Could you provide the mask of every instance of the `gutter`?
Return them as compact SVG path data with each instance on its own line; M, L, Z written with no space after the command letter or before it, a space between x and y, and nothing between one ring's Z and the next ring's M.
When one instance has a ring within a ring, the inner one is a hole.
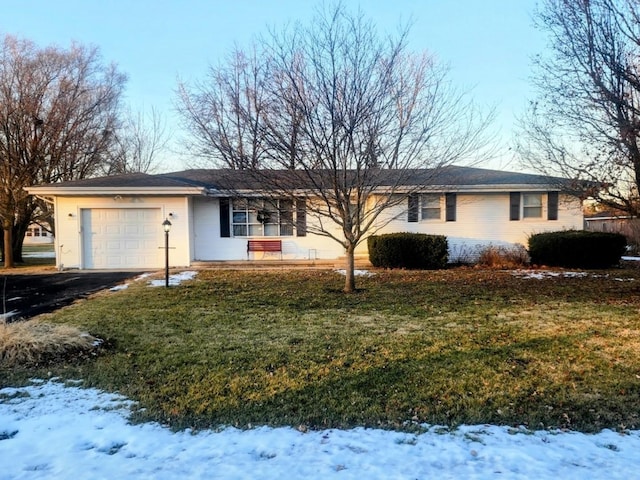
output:
M199 187L122 187L70 187L66 188L62 187L39 187L26 187L24 188L28 193L39 197L43 195L54 196L98 196L127 195L152 195L165 196L188 195L202 195L206 193L206 189Z

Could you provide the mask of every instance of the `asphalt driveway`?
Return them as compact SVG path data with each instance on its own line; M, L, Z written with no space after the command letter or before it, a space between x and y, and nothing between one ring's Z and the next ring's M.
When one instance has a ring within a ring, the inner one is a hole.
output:
M36 315L53 311L71 303L77 299L84 298L95 292L121 284L126 280L138 276L141 272L80 272L69 271L62 272L39 274L0 274L0 318L4 317L11 321L30 318Z

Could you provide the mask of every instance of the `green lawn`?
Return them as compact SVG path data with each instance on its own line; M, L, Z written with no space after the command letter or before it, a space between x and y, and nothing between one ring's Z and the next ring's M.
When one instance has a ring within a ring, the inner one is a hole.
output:
M138 420L155 420L177 428L231 425L286 425L314 428L362 426L411 429L423 423L453 426L464 423L525 425L535 429L560 427L587 431L640 428L640 270L625 269L597 272L578 278L525 279L506 271L455 269L429 272L378 271L375 276L358 278L359 293L349 295L341 292L343 277L332 271L202 271L194 280L173 288L148 288L143 280L120 292L104 293L43 318L50 322L77 325L106 341L106 347L97 357L27 370L0 368L0 386L13 384L35 377L57 376L68 379L84 379L86 385L119 392L139 402Z

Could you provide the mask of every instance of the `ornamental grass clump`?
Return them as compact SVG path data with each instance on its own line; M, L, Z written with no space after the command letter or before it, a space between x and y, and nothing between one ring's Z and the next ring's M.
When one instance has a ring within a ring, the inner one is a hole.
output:
M7 366L28 365L40 365L87 354L96 349L100 342L89 334L85 333L74 327L66 325L54 325L32 321L9 323L0 323L0 363Z
M529 257L527 252L523 245L503 246L490 245L481 249L478 254L477 265L490 268L511 269L524 267L529 264Z

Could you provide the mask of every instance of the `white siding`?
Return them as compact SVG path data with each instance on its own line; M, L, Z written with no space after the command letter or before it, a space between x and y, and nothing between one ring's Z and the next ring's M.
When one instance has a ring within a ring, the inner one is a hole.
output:
M247 237L227 238L220 237L220 221L219 200L215 198L194 198L193 202L194 222L194 261L247 260ZM263 237L267 238L278 238L282 240L282 258L293 260L320 259L335 259L345 254L341 245L329 238L308 233L304 236L297 237L294 232L294 236L278 237ZM281 255L272 253L252 252L249 259L279 259ZM311 215L307 212L307 223L314 221Z
M56 260L58 268L101 268L83 262L83 252L84 244L82 226L82 212L94 209L107 210L125 210L158 209L160 213L160 223L167 217L172 224L169 239L170 246L169 259L170 266L189 266L191 256L189 235L190 229L189 200L184 197L146 197L137 195L129 197L112 196L98 197L57 197L55 202L56 232ZM164 246L164 233L158 237L155 245L151 246L147 243L147 247L161 250ZM140 268L132 264L130 268ZM128 268L124 265L117 268ZM124 232L125 240L126 244L126 232Z
M56 251L58 268L86 268L82 256L83 249L81 213L84 209L160 209L160 221L168 217L172 224L170 235L170 266L188 266L192 261L247 260L247 238L221 238L220 233L219 199L200 197L191 198L135 195L130 197L57 197L55 206L56 222ZM488 244L521 244L526 246L528 236L534 233L567 229L582 229L583 223L581 204L577 199L561 196L557 221L547 221L547 194L543 194L543 215L541 219L509 220L509 193L461 193L457 194L456 222L444 222L445 206L442 200L442 220L430 220L413 223L407 221L407 202L385 213L378 223L379 230L369 233L414 232L444 235L448 237L452 257ZM344 255L343 247L337 242L326 237L308 233L304 236L280 237L283 245L283 259L336 259ZM251 253L251 259L274 259L280 257L273 254ZM357 255L367 255L366 240L356 250ZM307 211L307 225L319 222ZM164 244L162 234L158 239L156 249L161 249Z
M410 232L448 236L451 257L470 254L482 247L490 244L499 245L509 245L518 244L526 246L530 235L542 232L575 229L581 230L583 226L582 204L577 198L561 195L558 207L558 220L547 221L547 195L543 192L543 210L541 218L531 219L509 220L509 193L457 193L456 221L448 222L444 220L445 211L443 199L441 220L422 220L414 222L407 222L407 202L386 214L385 219L397 217L383 227L384 219L379 222L381 229L375 233Z

